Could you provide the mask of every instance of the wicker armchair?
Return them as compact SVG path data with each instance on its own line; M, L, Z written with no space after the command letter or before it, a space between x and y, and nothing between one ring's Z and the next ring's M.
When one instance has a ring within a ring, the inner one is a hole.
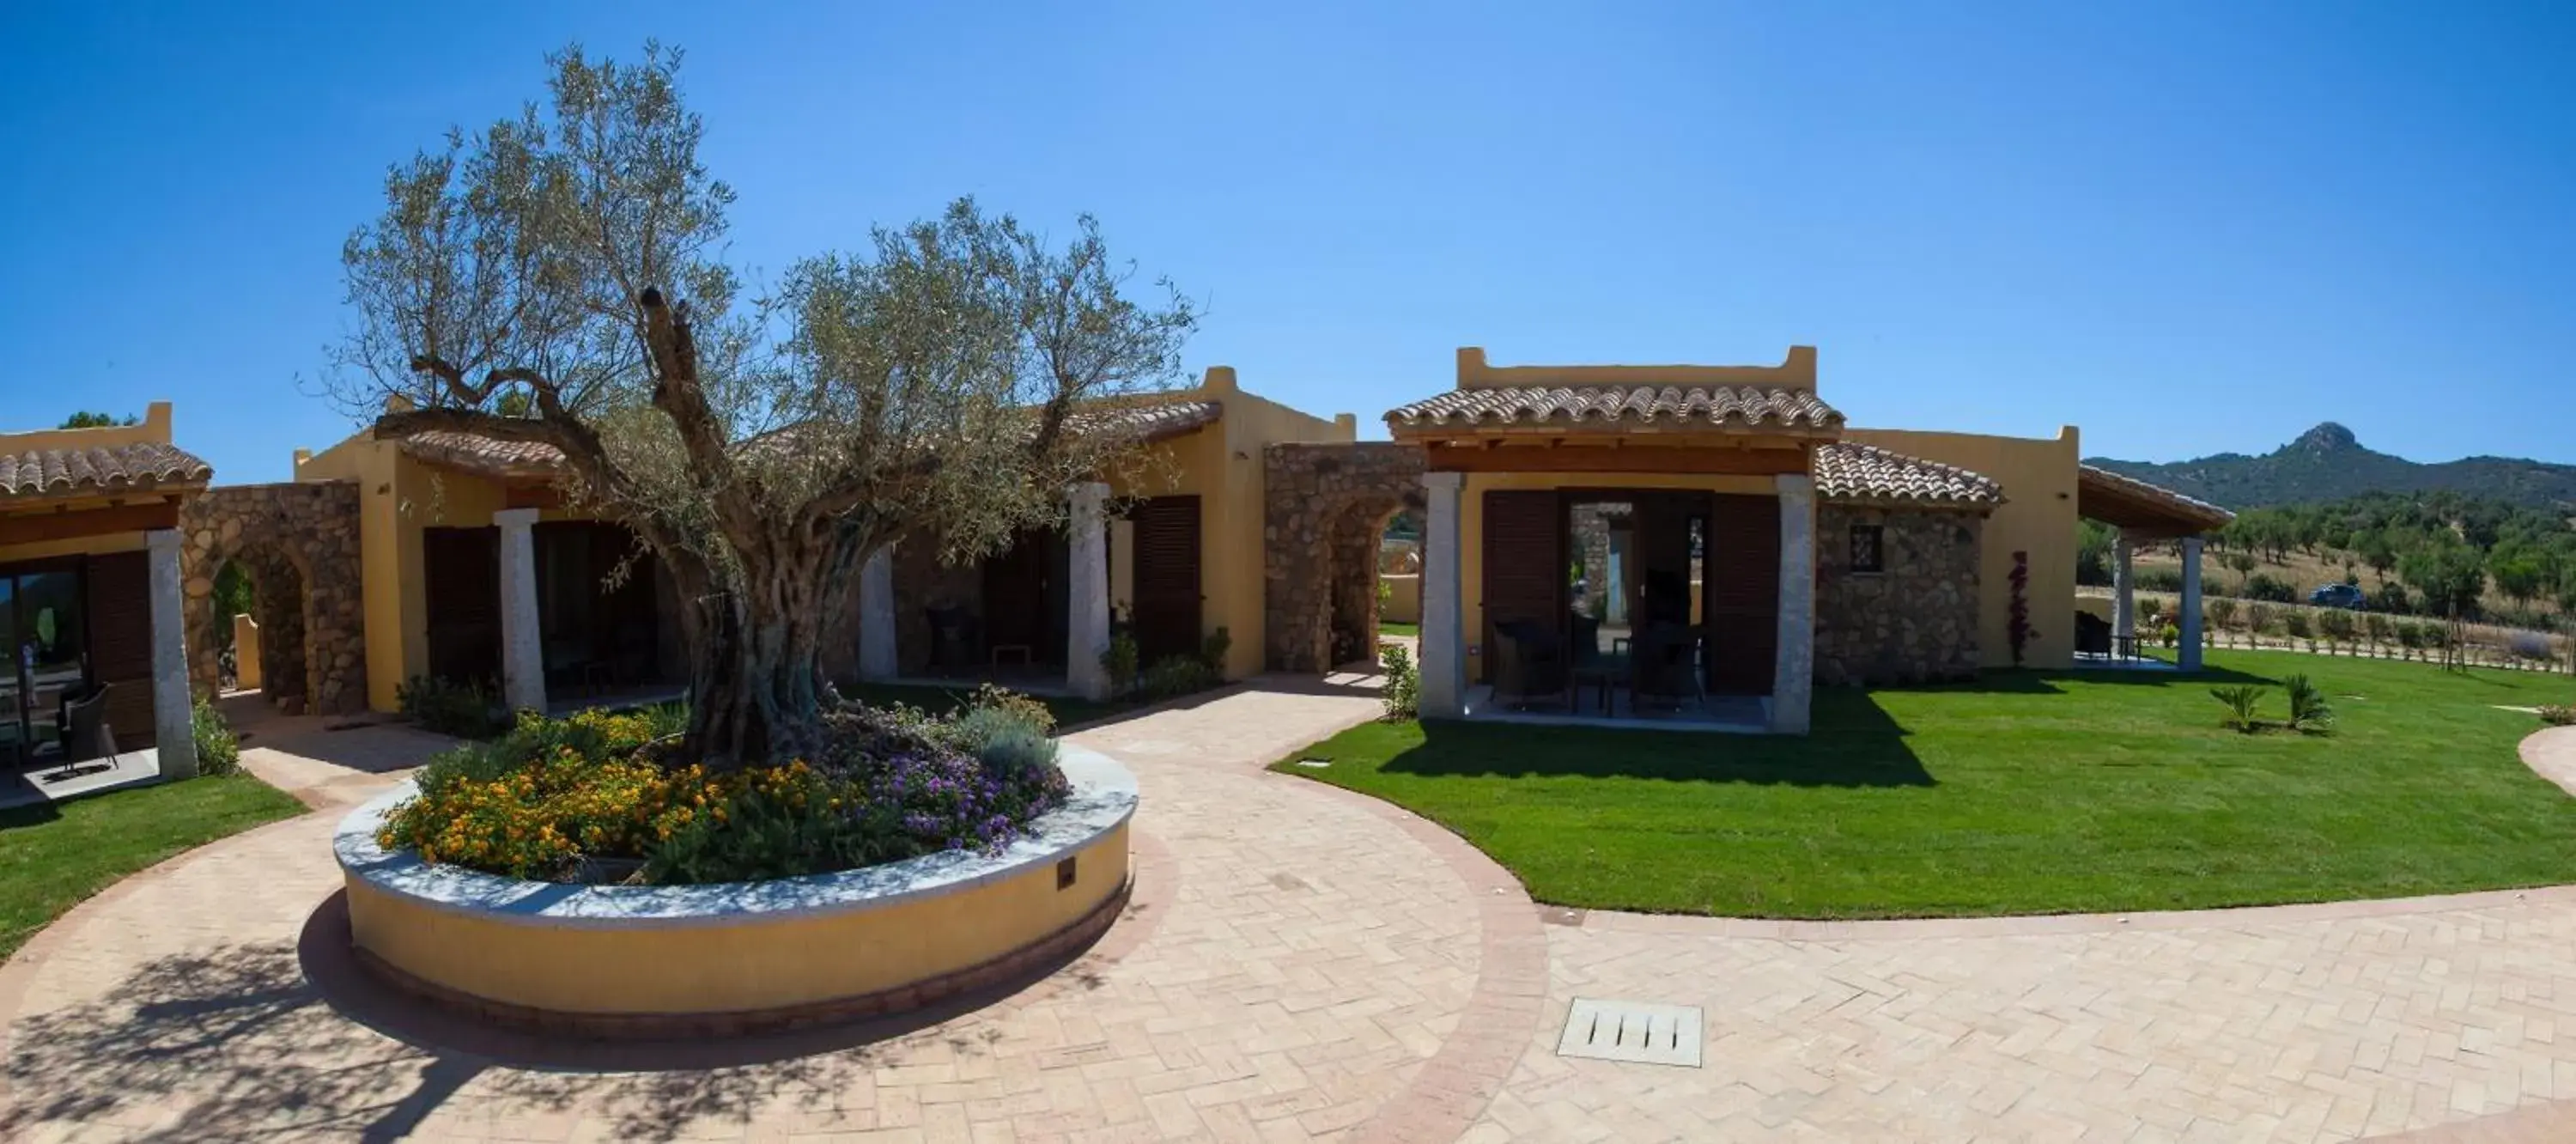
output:
M1531 620L1512 620L1498 623L1493 672L1493 701L1508 706L1520 706L1542 700L1563 704L1567 699L1569 685L1568 662L1563 641L1552 628Z

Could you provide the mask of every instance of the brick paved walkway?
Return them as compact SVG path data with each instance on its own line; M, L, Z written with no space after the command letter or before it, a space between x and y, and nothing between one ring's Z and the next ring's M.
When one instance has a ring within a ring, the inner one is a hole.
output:
M1902 923L1793 924L1557 912L1548 926L1502 871L1438 828L1357 795L1257 771L1258 765L1374 710L1365 691L1313 687L1235 692L1078 734L1080 742L1128 761L1142 779L1136 907L1087 958L1037 986L984 1010L863 1043L726 1045L740 1060L478 1038L384 998L330 955L330 811L252 831L130 880L38 937L0 975L0 1139L1205 1139L1558 1140L1631 1139L2331 1139L2434 1126L2426 1140L2576 1140L2576 1002L2576 888L2220 913ZM1556 1026L1576 994L1705 1006L1706 1066L1696 1070L1559 1059ZM251 763L311 801L346 805L429 740L378 728L327 744L355 767L279 751ZM2576 774L2576 731L2525 744L2536 771ZM473 1051L425 1051L342 1014L377 1024Z
M300 942L339 880L326 843L337 809L256 830L130 880L38 937L0 979L6 1076L0 1138L291 1139L768 1139L800 1136L905 1139L1296 1139L1373 1129L1389 1138L1415 1138L1406 1125L1454 1137L1503 1075L1539 1004L1545 956L1526 897L1472 850L1386 806L1259 771L1280 754L1375 714L1373 692L1322 687L1224 694L1076 736L1130 764L1142 781L1139 901L1099 950L1036 989L967 1016L884 1040L762 1064L599 1074L509 1067L486 1055L418 1049L342 1016L306 978L331 984L348 976ZM253 761L264 773L345 803L386 782L291 758ZM1520 926L1516 998L1498 1003L1486 978L1488 899L1501 898L1503 921ZM402 1029L437 1025L378 996L351 1006ZM1516 1021L1469 1020L1474 1000ZM1491 872L1472 886L1448 859ZM514 1041L471 1045L510 1055Z

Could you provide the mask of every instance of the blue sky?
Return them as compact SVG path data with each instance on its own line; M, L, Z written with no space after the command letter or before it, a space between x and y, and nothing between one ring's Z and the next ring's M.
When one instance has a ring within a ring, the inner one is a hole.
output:
M292 448L336 441L350 422L304 390L346 321L336 259L343 236L378 209L382 170L456 124L479 125L542 93L542 54L568 41L627 56L649 35L686 48L689 96L711 125L705 157L737 190L735 258L758 273L810 252L862 245L868 224L924 216L963 192L1059 231L1081 210L1100 214L1115 248L1209 303L1191 364L1235 364L1247 387L1317 412L1358 411L1369 430L1387 407L1449 386L1455 346L1485 345L1496 362L1771 362L1792 342L1820 345L1825 395L1858 424L2044 435L2080 423L2088 452L2149 460L2273 448L2322 418L2347 422L2368 445L2424 460L2487 453L2576 461L2566 434L2576 312L2576 10L2563 5L2297 4L1324 5L876 5L481 5L11 5L0 16L0 126L14 153L0 184L0 425L46 427L77 407L135 412L155 397L179 401L179 435L229 482L284 479Z

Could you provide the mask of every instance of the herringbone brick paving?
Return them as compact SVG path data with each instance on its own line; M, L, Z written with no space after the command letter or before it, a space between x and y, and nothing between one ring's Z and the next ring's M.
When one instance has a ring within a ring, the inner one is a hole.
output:
M1599 914L1547 927L1490 861L1402 811L1256 767L1373 710L1365 692L1257 687L1083 733L1077 739L1126 761L1141 778L1138 908L1083 962L996 1006L871 1044L729 1066L600 1071L506 1067L487 1056L414 1047L342 1015L311 980L296 947L338 881L325 845L337 808L252 832L173 861L74 911L0 972L0 1139L869 1140L1441 1139L1506 1140L2326 1140L2430 1127L2429 1140L2576 1140L2576 1021L2576 889L2189 915L1906 923L1794 924ZM1557 1058L1555 1028L1575 995L1697 1004L1706 1009L1706 1066L1695 1070ZM372 781L304 757L254 757L252 764L313 802L346 806ZM422 742L372 730L354 753L374 772ZM2576 736L2526 745L2560 763L2576 757Z

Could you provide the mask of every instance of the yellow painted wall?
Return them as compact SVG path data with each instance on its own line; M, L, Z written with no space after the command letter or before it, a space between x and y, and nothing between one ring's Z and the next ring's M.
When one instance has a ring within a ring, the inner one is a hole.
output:
M1980 648L1986 667L2011 665L2008 631L2012 553L2026 550L2029 561L2028 601L2034 637L2026 649L2027 666L2054 669L2071 667L2073 651L2073 608L2078 527L2076 488L2080 451L2079 432L2070 425L2052 439L1874 429L1848 429L1844 439L1969 469L1999 482L2008 501L1987 519L1982 535Z
M663 928L588 928L512 923L440 909L385 893L353 874L345 881L355 944L418 978L481 998L558 1012L594 1014L679 1014L772 1009L872 994L967 969L1023 949L1070 926L1119 892L1128 875L1128 828L1121 824L1078 853L1074 885L1059 890L1055 863L1044 863L1003 880L872 910L766 922Z
M424 533L428 527L489 527L493 514L506 506L506 489L499 481L422 463L401 452L397 443L374 440L364 429L322 453L298 458L295 473L298 481L352 480L360 486L361 573L370 709L382 712L398 711L398 688L407 680L428 673L428 658ZM584 514L548 509L544 520L585 519Z
M172 443L173 410L170 401L150 402L138 425L76 429L41 429L0 433L0 454L21 454L41 450L110 447L142 443Z
M1113 495L1132 496L1196 494L1201 497L1203 627L1208 633L1225 626L1231 641L1224 672L1230 680L1257 674L1266 660L1264 542L1266 520L1264 450L1270 444L1355 441L1357 420L1349 415L1317 417L1242 390L1232 367L1211 367L1199 388L1161 396L1161 400L1219 402L1225 409L1220 422L1156 446L1146 480L1112 480Z
M1815 390L1817 386L1817 350L1812 346L1791 346L1780 366L1643 365L1540 365L1492 366L1481 347L1463 347L1457 350L1457 389L1497 387L1639 385L1670 386L1745 386Z
M1673 489L1742 494L1775 495L1777 487L1770 476L1674 474L1561 473L1467 473L1461 493L1461 526L1462 620L1467 648L1468 677L1473 680L1483 675L1482 514L1484 493L1491 491L1545 489Z
M1220 422L1153 446L1146 462L1110 481L1115 496L1196 495L1201 497L1203 625L1208 633L1223 625L1232 640L1225 671L1230 679L1256 674L1264 661L1264 447L1273 443L1355 441L1356 419L1316 417L1241 390L1231 367L1212 367L1198 388L1156 396L1155 401L1215 401L1225 408ZM354 480L361 488L361 535L370 708L396 711L398 686L429 668L422 532L429 527L481 527L506 504L504 486L496 481L422 464L363 430L319 454L297 458L297 480ZM542 516L547 521L585 519L585 514L549 509ZM1113 556L1124 568L1131 551Z

